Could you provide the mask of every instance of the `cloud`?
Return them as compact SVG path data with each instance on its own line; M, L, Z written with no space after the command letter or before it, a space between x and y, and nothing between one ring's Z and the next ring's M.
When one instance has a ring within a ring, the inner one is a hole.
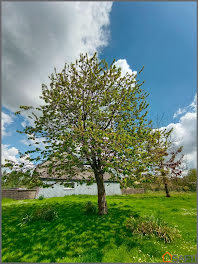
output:
M26 121L22 121L21 124L22 127L24 128L29 125L28 124Z
M180 108L174 113L173 118L175 118L185 113L186 113L187 110L184 108L182 109Z
M170 123L166 128L170 129L173 128L173 139L178 147L182 145L183 147L184 158L187 164L188 168L196 168L197 166L197 141L196 132L197 124L197 120L196 107L197 109L196 99L197 95L195 95L193 102L188 106L184 108L185 110L186 111L182 111L184 109L180 109L183 115L180 117L179 122L175 123Z
M36 147L44 150L45 149L45 145L46 146L49 144L43 142L46 141L46 138L42 137L39 138L38 138L35 140L29 139L27 138L20 140L20 142L27 146L31 145L30 144L34 147ZM38 142L40 144L35 144Z
M128 64L126 60L127 59L119 59L119 60L114 63L114 64L117 68L121 68L121 76L123 76L128 72L129 74L133 74L134 76L137 75L137 71L132 71L132 70Z
M1 161L2 165L6 164L5 163L5 159L10 160L17 163L23 163L25 164L25 168L28 169L34 168L34 164L31 162L27 160L26 159L27 155L26 157L22 157L22 158L16 156L20 153L19 152L18 149L14 147L10 147L10 145L2 144L1 147L2 152Z
M27 139L23 139L21 140L20 141L20 142L27 146L28 146L32 143Z
M10 147L9 145L2 144L2 159L1 161L3 165L5 161L5 159L6 159L16 162L17 160L17 158L16 157L19 152L17 151L19 150L14 147Z
M173 118L175 118L181 115L186 113L187 112L196 112L197 108L197 93L194 98L192 103L188 106L183 108L180 108L174 113Z
M6 131L6 126L12 123L13 121L12 117L9 115L3 112L2 113L2 120L1 124L2 132L2 136L6 136L10 134Z
M48 77L53 71L55 66L60 71L63 67L65 62L69 63L77 58L81 52L86 52L91 55L96 51L100 52L100 50L108 44L109 34L109 17L111 10L112 2L4 2L2 5L2 73L2 98L3 106L12 111L18 110L19 105L31 105L36 106L40 104L41 86L42 83L48 84Z
M197 110L197 93L194 97L193 101L190 105L190 107L195 113Z

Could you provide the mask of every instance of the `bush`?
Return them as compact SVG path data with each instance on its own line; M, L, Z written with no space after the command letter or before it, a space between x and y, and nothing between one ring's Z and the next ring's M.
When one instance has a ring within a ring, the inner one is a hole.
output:
M131 230L129 231L134 232L137 228L137 223L138 223L136 219L135 218L131 216L128 220L127 218L126 225L127 230Z
M189 187L188 186L184 186L183 189L185 192L188 191L189 191Z
M130 230L133 234L137 234L145 236L154 236L159 238L160 239L164 240L165 243L169 243L173 241L175 238L180 237L180 235L177 229L172 227L169 227L167 223L162 222L160 219L156 219L153 217L142 218L136 219L134 217L130 217L126 222L126 226L127 230Z
M50 207L46 208L45 207L35 210L33 217L33 220L40 220L51 221L55 219L56 217L57 219L57 214L56 210Z
M154 188L155 191L159 191L160 189L160 187L158 186Z
M195 183L189 183L188 186L190 191L196 191L196 187L197 187Z
M43 194L42 196L41 194L38 198L38 200L43 200L44 198Z
M43 208L39 208L30 213L26 214L22 219L19 225L21 226L30 222L39 221L37 220L51 221L58 217L57 212L51 207L45 208L47 207L41 207Z
M85 213L88 214L96 214L97 213L97 209L96 205L95 205L90 201L88 201L85 206Z
M182 186L177 186L176 189L176 191L180 192L184 190L183 189Z

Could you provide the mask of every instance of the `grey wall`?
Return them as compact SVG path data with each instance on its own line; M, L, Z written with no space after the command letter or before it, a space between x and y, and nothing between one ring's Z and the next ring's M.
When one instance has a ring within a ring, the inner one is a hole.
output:
M54 188L51 187L47 188L39 188L39 190L36 197L37 198L41 195L42 195L47 198L54 197L63 197L66 195L70 195L74 194L77 195L81 194L92 195L97 195L97 184L95 183L91 184L93 185L88 185L84 183L81 186L79 183L75 182L74 188L70 189L65 189L64 186L59 183L54 184ZM118 183L111 183L105 182L105 185L106 195L120 195L121 193L120 184ZM48 183L55 183L52 181L48 181Z

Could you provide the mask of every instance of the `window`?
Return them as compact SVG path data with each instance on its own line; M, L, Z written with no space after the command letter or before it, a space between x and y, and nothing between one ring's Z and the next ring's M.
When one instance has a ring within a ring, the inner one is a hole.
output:
M65 190L69 189L73 189L74 187L74 182L65 182L63 185Z

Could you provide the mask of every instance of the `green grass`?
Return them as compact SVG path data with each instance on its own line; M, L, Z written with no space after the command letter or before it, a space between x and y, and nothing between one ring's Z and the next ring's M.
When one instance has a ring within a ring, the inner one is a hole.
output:
M84 207L87 201L91 201L97 205L97 196L69 196L61 198L53 198L41 200L32 200L16 201L8 199L2 199L2 262L112 262L162 262L162 255L167 251L172 254L183 255L196 255L196 193L173 193L171 198L164 197L164 193L153 193L123 196L108 196L107 201L109 210L109 214L104 216L94 215L86 215L84 212ZM169 223L170 226L176 226L180 232L182 237L170 243L165 243L154 237L135 235L126 230L125 223L126 219L132 215L143 217L152 215L157 218L160 218ZM55 208L58 214L58 218L50 222L42 220L31 222L21 226L18 225L25 214L42 206Z

